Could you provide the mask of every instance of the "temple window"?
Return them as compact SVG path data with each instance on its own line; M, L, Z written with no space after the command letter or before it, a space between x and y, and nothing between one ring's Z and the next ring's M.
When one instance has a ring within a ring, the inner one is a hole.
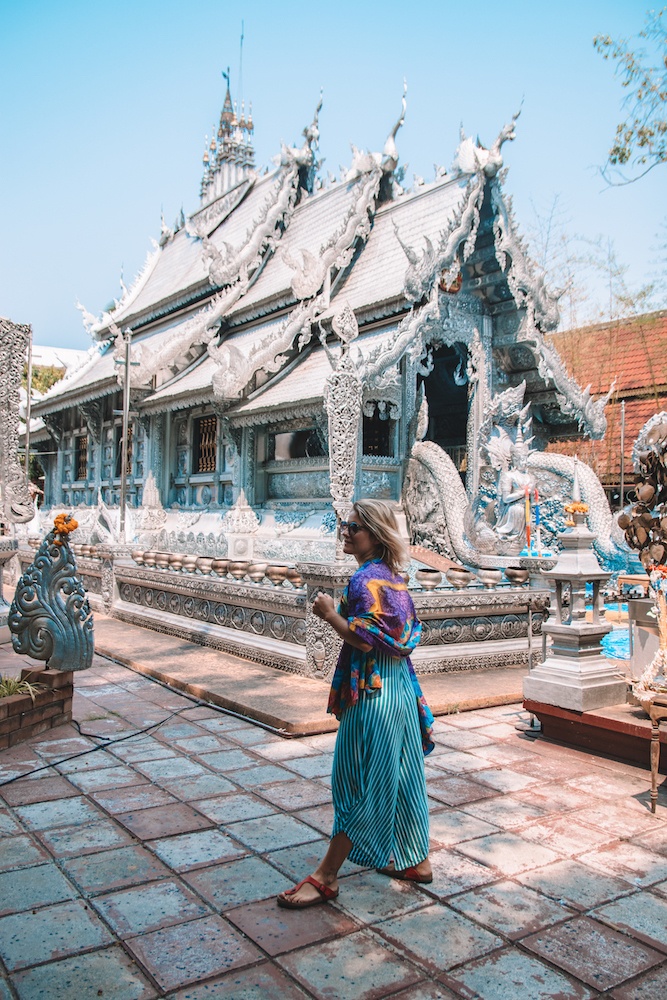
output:
M376 408L371 417L363 416L363 455L393 457L395 453L395 430L396 422L389 419L382 419Z
M193 442L193 474L215 472L217 465L217 418L213 414L196 419L193 426L194 435Z
M122 452L122 425L116 425L116 450L115 473L115 478L120 478L121 474ZM132 476L133 450L133 424L129 423L128 427L127 450L127 458L125 474L128 476Z
M304 458L322 457L327 454L320 434L316 427L312 427L285 432L274 433L269 435L269 461L286 461Z
M75 452L75 472L77 481L86 481L88 473L88 435L79 435L74 438Z

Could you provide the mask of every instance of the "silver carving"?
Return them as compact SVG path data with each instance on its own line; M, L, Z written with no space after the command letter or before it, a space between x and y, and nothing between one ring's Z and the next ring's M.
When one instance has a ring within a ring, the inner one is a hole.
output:
M14 650L18 653L47 661L47 668L70 671L82 670L91 666L94 648L93 637L93 620L83 584L76 572L76 565L66 534L62 534L54 528L43 540L33 561L20 578L11 607L8 622L11 631Z
M19 435L19 393L31 330L30 326L12 323L9 319L0 318L0 414L0 518L11 523L23 523L32 520L36 511L28 486L27 469L21 466L18 455Z

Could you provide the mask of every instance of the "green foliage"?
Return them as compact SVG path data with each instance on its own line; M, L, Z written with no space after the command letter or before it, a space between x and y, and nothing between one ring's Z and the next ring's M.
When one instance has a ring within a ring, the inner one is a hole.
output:
M594 46L604 59L616 62L616 73L621 79L621 86L628 91L624 104L628 111L627 117L618 124L614 142L609 151L608 164L603 170L604 175L609 166L616 167L631 165L644 168L637 177L623 178L621 184L638 179L658 164L667 163L667 20L667 6L659 11L649 11L646 16L646 24L638 37L650 43L651 52L630 44L625 38L617 42L607 35L597 35L594 39Z
M37 391L43 393L62 378L65 373L65 369L55 366L35 366L32 372L32 389ZM22 384L25 389L27 386L27 366L25 364L22 379Z
M17 678L0 676L0 699L16 695L29 694L34 704L35 697L42 689L39 685L35 685L25 680L21 680Z

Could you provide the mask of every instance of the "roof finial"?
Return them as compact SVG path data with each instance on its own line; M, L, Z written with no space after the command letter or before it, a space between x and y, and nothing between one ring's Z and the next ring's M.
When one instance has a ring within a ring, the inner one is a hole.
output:
M397 133L404 123L406 111L407 80L404 78L402 99L401 104L401 113L393 128L387 138L383 151L382 169L384 173L392 173L396 168L399 161L399 157L395 141Z

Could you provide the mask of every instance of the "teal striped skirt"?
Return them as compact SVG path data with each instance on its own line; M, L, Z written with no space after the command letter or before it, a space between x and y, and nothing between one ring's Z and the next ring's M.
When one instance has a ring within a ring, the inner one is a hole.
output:
M392 859L397 869L412 867L427 858L429 845L429 817L424 770L424 760L416 699L405 660L377 654L378 669L382 678L382 688L374 691L360 691L358 702L344 711L340 722L335 749L332 773L332 790L334 809L333 835L344 832L354 844L349 859L360 866L385 867Z

